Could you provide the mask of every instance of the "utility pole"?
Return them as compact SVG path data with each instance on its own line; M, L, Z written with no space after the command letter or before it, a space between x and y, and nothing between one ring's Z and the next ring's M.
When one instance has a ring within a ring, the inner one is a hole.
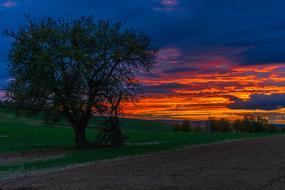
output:
M211 124L210 115L210 111L208 114L208 133L211 133Z

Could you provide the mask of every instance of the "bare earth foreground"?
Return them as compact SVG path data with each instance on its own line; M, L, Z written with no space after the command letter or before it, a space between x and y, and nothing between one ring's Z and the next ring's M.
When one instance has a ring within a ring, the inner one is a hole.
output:
M7 181L0 183L0 189L45 190L55 190L62 189L70 190L117 189L183 189L200 190L207 189L211 190L260 189L285 189L285 137L272 137L270 138L240 141L189 148L181 150L137 157L108 162L101 162L90 165L75 168L35 175Z

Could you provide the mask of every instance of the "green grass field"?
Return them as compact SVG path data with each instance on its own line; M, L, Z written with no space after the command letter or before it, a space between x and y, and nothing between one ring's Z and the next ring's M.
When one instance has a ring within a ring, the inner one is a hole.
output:
M144 120L126 119L122 119L122 126L124 133L128 138L125 146L118 148L110 148L86 150L80 150L74 149L73 132L66 122L61 122L58 126L51 127L43 125L40 120L34 119L16 118L13 114L7 113L2 110L0 113L0 179L11 173L17 174L25 171L60 167L93 161L117 158L133 155L139 155L161 151L181 148L185 146L200 144L219 142L227 140L247 138L273 136L269 133L247 134L239 134L235 133L227 134L216 134L194 133L174 132L173 127L169 125ZM19 153L22 155L36 153L48 152L54 149L65 152L60 156L49 155L44 159L20 159L7 162L7 157L14 157ZM102 122L102 118L94 118L91 122L87 131L87 136L90 141L94 140L97 132L96 128Z

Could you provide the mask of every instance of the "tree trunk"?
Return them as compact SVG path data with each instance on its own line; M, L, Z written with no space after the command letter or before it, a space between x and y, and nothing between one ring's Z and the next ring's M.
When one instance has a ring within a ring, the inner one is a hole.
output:
M91 147L91 143L88 142L86 138L85 132L86 126L79 125L72 127L74 128L75 138L76 147L82 149L86 148L90 148Z
M91 117L91 109L89 113L82 116L78 119L80 117L71 113L66 109L65 108L65 113L66 117L72 126L73 127L75 140L76 147L82 149L87 148L91 148L92 146L92 144L87 141L86 136L85 134L87 125Z

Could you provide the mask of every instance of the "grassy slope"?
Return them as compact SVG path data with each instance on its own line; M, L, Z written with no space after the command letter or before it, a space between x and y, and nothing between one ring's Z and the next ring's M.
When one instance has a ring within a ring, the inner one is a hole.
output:
M216 142L227 140L261 136L268 136L273 134L260 133L262 134L211 134L174 132L172 127L170 126L149 121L128 119L124 119L122 122L123 129L128 138L127 143L129 145L119 148L110 148L91 150L86 150L80 151L75 149L69 154L63 157L57 158L52 158L47 160L28 162L21 162L16 164L0 165L0 180L1 178L1 173L10 172L18 172L23 170L38 169L54 167L59 167L77 163L82 163L92 161L122 157L132 155L136 155L178 148L188 145L200 144ZM58 148L69 149L73 147L73 132L71 128L65 127L51 127L43 126L39 120L16 118L11 114L0 112L0 153L15 152L20 152L38 149L40 150ZM96 133L96 126L101 122L101 118L96 118L91 122L90 127L95 127L95 128L89 128L87 132L88 139L91 140L95 138ZM160 142L156 144L146 144L152 142ZM62 122L60 126L64 125L68 126Z

